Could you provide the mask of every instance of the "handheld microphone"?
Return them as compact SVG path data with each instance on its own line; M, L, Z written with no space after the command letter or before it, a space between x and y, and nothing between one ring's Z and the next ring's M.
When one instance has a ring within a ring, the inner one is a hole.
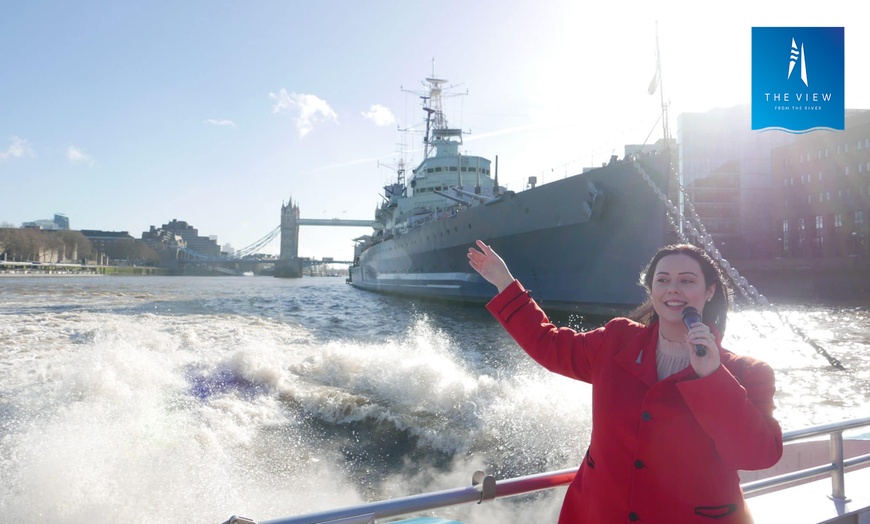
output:
M691 306L687 306L682 313L682 320L688 330L692 324L701 322L701 315L695 307ZM694 344L694 349L697 356L702 357L706 355L708 349L704 346L699 344Z

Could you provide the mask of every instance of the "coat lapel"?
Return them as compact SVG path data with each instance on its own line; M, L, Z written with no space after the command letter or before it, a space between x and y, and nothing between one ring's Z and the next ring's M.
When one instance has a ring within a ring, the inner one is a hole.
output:
M614 358L628 373L645 383L648 387L652 387L658 380L656 365L656 352L658 333L658 323L656 322L640 331L625 343L622 348L615 353Z

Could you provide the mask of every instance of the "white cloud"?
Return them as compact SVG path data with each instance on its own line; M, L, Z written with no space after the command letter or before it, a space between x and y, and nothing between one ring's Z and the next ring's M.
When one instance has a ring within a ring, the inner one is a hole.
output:
M209 124L219 126L223 126L236 127L235 123L231 120L225 119L208 119L203 122Z
M10 146L4 151L0 151L0 162L5 161L11 158L20 158L24 156L35 156L30 145L27 141L16 136L12 136L10 139Z
M362 116L367 119L370 120L378 126L382 127L391 125L397 121L390 109L380 104L373 104L368 112L363 112Z
M70 162L75 164L80 163L84 163L90 166L94 165L94 161L92 157L81 150L73 146L69 146L67 149L67 157Z
M299 136L303 137L313 130L314 125L329 120L337 123L337 116L327 102L314 95L301 93L288 93L283 87L279 94L269 93L269 97L275 101L272 109L272 113L290 112L296 114L296 126L299 131Z

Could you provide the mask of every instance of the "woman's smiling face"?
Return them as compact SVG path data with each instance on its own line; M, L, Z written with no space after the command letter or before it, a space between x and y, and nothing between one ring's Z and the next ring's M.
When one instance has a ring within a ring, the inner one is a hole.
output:
M688 306L693 306L703 314L703 309L707 300L713 296L715 285L706 286L700 264L688 255L680 254L675 254L662 257L657 264L654 272L651 293L654 309L662 323L677 324L682 324L682 310Z

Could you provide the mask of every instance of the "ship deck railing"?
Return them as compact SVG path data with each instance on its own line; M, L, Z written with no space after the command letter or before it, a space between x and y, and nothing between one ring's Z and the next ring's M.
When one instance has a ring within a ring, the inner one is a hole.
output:
M851 430L870 427L870 417L864 417L783 432L784 455L777 466L755 475L773 475L740 483L756 524L785 523L801 524L870 522L870 467L870 433L865 433L862 438L844 440L843 433ZM478 471L473 474L471 486L374 502L298 516L262 521L233 516L223 524L259 523L263 524L371 524L401 516L418 515L455 505L482 502L566 486L575 478L578 467L496 481L493 477ZM820 437L828 439L826 456L820 456ZM846 456L844 441L857 444L850 447L850 458ZM818 459L823 463L806 467L801 465Z

